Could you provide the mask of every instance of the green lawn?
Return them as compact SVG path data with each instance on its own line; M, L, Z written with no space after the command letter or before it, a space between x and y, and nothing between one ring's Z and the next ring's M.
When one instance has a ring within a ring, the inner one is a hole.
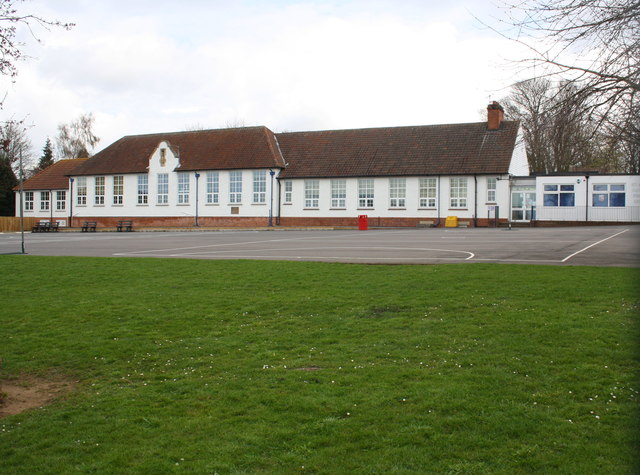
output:
M0 379L32 375L80 380L74 391L53 404L0 420L0 473L328 473L420 473L509 474L520 473L623 474L637 471L639 374L638 269L493 265L391 266L275 262L1 256L0 261Z

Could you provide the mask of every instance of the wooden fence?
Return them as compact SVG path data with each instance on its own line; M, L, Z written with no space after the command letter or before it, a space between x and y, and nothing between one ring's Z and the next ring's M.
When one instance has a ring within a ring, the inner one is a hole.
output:
M20 217L0 217L0 232L20 232ZM24 230L30 232L34 224L43 218L28 217L24 217Z

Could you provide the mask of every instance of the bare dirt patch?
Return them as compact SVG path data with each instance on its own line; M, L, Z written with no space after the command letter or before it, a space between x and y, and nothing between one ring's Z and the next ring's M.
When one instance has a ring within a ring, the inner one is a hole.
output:
M30 409L45 406L64 394L69 393L73 388L76 382L68 380L51 380L28 376L24 376L13 379L0 380L0 418L6 417L20 413Z

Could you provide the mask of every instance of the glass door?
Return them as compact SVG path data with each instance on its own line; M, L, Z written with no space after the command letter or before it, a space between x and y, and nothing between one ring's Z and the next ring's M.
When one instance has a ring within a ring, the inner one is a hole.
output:
M518 222L528 222L535 218L536 192L518 191L513 191L511 198L511 221Z

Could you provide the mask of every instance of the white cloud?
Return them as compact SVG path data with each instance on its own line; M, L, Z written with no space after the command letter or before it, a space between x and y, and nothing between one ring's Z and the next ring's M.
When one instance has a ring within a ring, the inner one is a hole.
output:
M57 124L71 120L81 112L93 112L96 118L96 133L103 138L99 149L128 134L178 130L194 126L219 127L230 121L244 121L247 125L262 124L276 130L295 130L479 121L478 110L505 92L503 88L514 80L513 72L500 65L502 58L516 53L514 45L473 26L473 20L460 1L435 8L429 2L407 1L340 2L248 1L243 3L188 1L178 4L169 1L113 2L62 0L51 5L35 2L31 5L45 17L76 21L74 30L45 32L42 45L29 44L29 51L38 58L22 65L17 83L10 88L3 114L28 115L35 125L30 131L35 149L40 149L46 135L55 136Z

